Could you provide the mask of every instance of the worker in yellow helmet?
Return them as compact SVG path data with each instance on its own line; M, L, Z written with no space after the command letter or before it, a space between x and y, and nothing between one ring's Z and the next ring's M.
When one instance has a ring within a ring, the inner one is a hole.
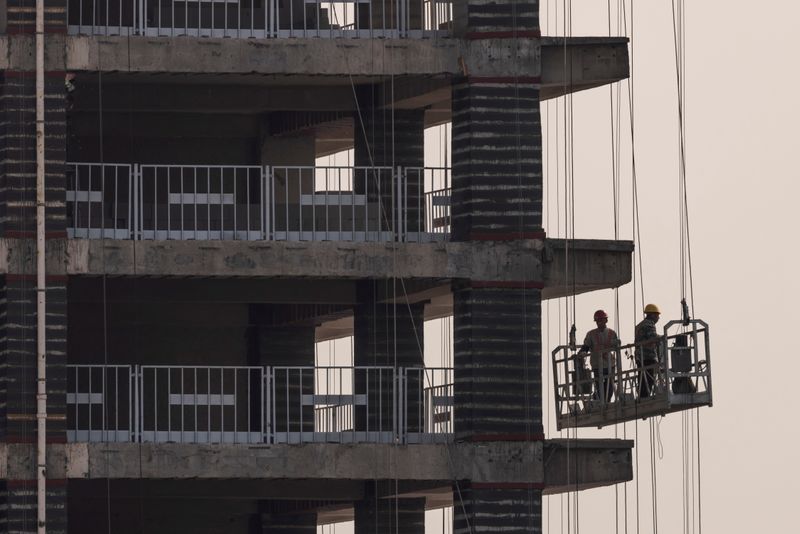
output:
M589 331L578 354L580 356L590 351L590 362L595 384L595 397L610 403L614 392L613 384L616 366L616 350L619 345L619 340L615 331L607 327L608 316L604 310L597 310L592 317L598 327Z
M661 311L656 304L647 304L644 309L645 318L635 328L635 351L636 363L639 370L639 391L640 397L648 397L653 393L659 373L660 359L659 349L660 339L656 329L656 324L659 320Z

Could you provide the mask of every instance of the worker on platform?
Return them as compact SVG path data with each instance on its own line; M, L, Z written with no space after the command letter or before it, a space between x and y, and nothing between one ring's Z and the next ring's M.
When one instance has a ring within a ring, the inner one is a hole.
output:
M636 363L639 370L639 397L649 397L654 391L660 367L660 337L657 332L656 325L660 317L660 310L656 304L647 304L644 309L645 318L635 328L635 353Z
M586 336L583 344L578 353L580 355L590 352L590 363L595 385L595 398L602 399L606 402L610 401L614 392L614 379L616 367L616 351L620 341L615 331L607 327L608 316L604 310L597 310L592 317L598 327L589 331Z

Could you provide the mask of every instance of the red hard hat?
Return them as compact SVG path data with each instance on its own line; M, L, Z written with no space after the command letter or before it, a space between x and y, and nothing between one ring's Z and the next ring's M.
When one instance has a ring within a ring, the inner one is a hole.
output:
M600 309L601 310L597 310L594 314L594 321L597 321L603 319L608 319L608 316L604 310Z

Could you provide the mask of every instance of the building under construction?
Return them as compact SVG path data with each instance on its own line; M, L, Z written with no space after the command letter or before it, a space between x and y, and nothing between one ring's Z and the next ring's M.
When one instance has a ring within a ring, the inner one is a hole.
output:
M621 285L631 281L632 242L548 239L542 226L541 101L627 78L627 38L553 38L540 35L537 0L187 0L50 0L36 7L32 1L7 0L0 47L2 119L0 210L3 323L0 403L2 532L315 533L318 525L354 520L356 533L424 533L425 510L453 505L453 532L541 532L541 496L623 482L632 479L631 440L548 440L542 424L542 363L551 351L540 342L541 301ZM560 426L593 426L710 402L710 387L688 392L668 387L645 403L624 394L608 404L583 388L572 365L574 345L554 353ZM424 321L453 316L453 367L425 367ZM425 167L425 128L452 123L452 167ZM350 337L353 345L348 365L322 366L314 356L317 342ZM346 166L318 166L318 158L352 149L352 161ZM695 360L687 369L699 370L700 350L691 343L678 346ZM635 389L635 371L618 384Z

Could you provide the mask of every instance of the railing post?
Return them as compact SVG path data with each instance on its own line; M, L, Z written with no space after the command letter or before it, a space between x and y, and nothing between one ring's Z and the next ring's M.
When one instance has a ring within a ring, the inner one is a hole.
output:
M392 172L395 172L396 192L396 238L395 236L396 241L401 242L406 240L404 220L402 185L403 168L399 166Z
M140 406L140 365L135 365L132 369L133 386L134 406L133 430L132 439L133 442L141 442L141 430L140 417L141 413Z

